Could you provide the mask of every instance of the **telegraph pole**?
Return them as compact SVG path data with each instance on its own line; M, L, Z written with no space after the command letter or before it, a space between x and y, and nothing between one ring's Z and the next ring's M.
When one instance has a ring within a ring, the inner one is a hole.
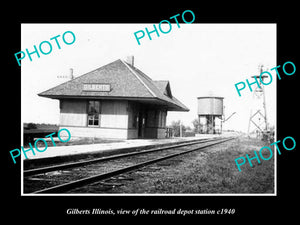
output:
M180 119L180 136L181 138L183 134L182 129L182 123Z

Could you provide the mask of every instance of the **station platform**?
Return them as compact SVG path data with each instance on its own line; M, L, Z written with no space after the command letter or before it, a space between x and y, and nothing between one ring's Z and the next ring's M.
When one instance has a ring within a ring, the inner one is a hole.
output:
M158 139L135 139L118 141L107 143L83 144L78 145L56 146L50 146L43 152L39 152L35 150L35 155L30 151L26 152L28 159L26 159L22 153L22 159L26 161L27 160L36 159L58 157L63 156L67 156L83 154L92 154L101 152L116 151L124 150L124 151L132 149L148 148L163 145L173 144L175 143L188 141L209 138L205 136L199 137L184 137L180 138ZM54 138L55 143L60 142Z

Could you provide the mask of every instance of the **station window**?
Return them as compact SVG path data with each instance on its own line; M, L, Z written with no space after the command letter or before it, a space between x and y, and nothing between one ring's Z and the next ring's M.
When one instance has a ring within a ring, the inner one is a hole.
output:
M100 124L99 113L100 115L100 102L98 101L88 101L88 126L99 126Z

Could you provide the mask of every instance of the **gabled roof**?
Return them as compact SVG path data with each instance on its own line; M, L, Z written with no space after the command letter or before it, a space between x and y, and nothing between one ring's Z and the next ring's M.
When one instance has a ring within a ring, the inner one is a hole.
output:
M155 80L153 81L156 86L160 89L160 91L169 97L172 98L172 95L170 87L169 81L165 80L162 80L156 81Z
M54 99L71 98L87 98L106 99L123 99L143 101L148 101L156 104L165 105L169 111L189 111L189 109L179 101L171 94L170 85L168 81L154 81L140 70L119 59L113 62L64 83L63 83L37 95ZM84 84L110 84L110 91L95 91L91 90L87 91L84 88Z

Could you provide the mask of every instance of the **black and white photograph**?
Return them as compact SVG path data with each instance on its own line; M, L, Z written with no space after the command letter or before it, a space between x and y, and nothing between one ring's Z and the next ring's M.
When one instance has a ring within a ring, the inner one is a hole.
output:
M22 106L23 144L26 153L22 155L23 169L22 188L23 194L106 195L118 194L159 195L229 195L233 194L252 195L276 195L274 146L260 150L263 146L268 146L275 141L276 119L276 79L272 68L276 67L276 24L200 24L186 23L181 20L179 25L167 21L158 25L148 24L21 24L22 49L29 49L22 61ZM288 72L293 69L292 65L286 65ZM34 44L38 51L33 52ZM142 39L140 34L146 34Z
M267 4L247 3L203 4L199 2L197 7L143 3L137 6L132 2L114 3L114 8L107 4L69 3L66 8L59 4L38 5L25 7L17 6L8 9L4 21L9 29L3 29L3 64L6 69L2 76L3 142L3 173L4 219L11 222L18 218L21 223L59 223L77 224L81 221L85 223L121 222L125 223L140 219L144 223L151 219L158 223L172 223L172 218L176 218L176 222L216 223L216 219L222 223L252 221L272 223L282 218L290 221L297 216L298 207L294 204L297 194L298 153L296 149L297 133L297 71L296 44L297 32L295 6L288 2Z

